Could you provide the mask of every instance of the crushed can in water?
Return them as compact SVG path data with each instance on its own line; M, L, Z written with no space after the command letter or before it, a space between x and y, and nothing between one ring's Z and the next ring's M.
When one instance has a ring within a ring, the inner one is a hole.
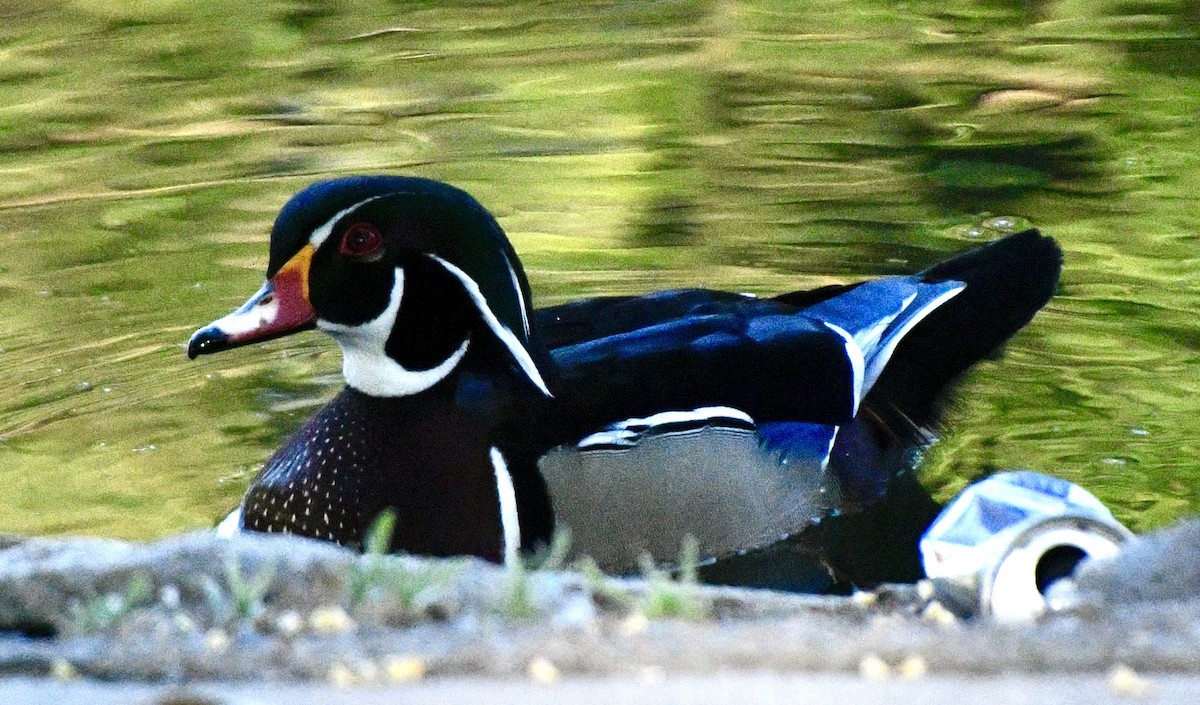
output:
M987 615L1003 621L1029 620L1057 607L1048 596L1054 583L1070 577L1076 567L1086 559L1102 559L1115 554L1133 534L1115 519L1109 510L1087 490L1067 481L1028 471L1001 472L968 487L941 512L919 541L926 576L933 581L938 599L959 615Z

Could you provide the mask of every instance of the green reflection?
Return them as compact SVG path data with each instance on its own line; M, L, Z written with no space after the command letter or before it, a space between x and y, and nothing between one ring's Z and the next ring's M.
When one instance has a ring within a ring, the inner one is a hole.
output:
M500 217L525 261L540 302L689 284L771 292L915 270L1002 231L1000 221L1021 217L1057 236L1068 252L1062 293L999 360L984 363L966 380L947 422L951 432L926 463L925 480L946 497L989 468L1027 467L1082 482L1139 530L1200 510L1195 415L1200 385L1194 312L1199 306L1200 81L1197 3L954 1L888 7L850 1L460 3L292 1L272 4L45 0L6 15L0 58L0 360L0 487L3 530L146 537L209 524L235 503L256 465L339 384L337 349L314 333L189 363L179 346L193 329L238 304L260 284L269 222L289 195L317 177L393 170L449 180L471 191Z

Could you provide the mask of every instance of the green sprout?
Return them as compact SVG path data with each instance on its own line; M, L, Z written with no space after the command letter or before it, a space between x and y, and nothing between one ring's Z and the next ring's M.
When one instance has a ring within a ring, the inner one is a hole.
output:
M277 571L277 566L272 563L262 568L253 576L246 576L237 558L229 555L224 563L225 590L210 576L203 576L202 585L211 612L219 623L231 619L254 619L265 610L265 597Z
M363 546L364 553L354 565L349 576L348 587L350 604L353 608L382 593L393 596L406 615L415 615L424 612L439 600L446 586L453 581L461 567L440 561L429 564L408 566L389 553L396 520L395 510L387 509L379 514L367 531Z
M380 583L386 566L384 559L390 550L391 539L394 532L396 517L395 511L389 508L380 513L368 528L363 545L363 554L352 568L349 578L350 605L355 606L361 604L368 596L372 587Z
M584 556L574 560L573 569L583 577L583 586L593 603L600 607L623 609L628 608L631 603L630 595L620 584L602 571L591 556Z
M699 548L698 541L689 534L683 541L675 577L669 571L658 568L648 555L643 555L640 560L642 571L647 583L640 608L648 618L700 619L707 615L708 610L698 593L698 560Z
M152 591L152 581L146 573L138 571L132 575L124 591L97 596L83 603L75 603L70 608L72 619L77 629L83 633L92 633L101 632L111 628L135 609L145 603Z

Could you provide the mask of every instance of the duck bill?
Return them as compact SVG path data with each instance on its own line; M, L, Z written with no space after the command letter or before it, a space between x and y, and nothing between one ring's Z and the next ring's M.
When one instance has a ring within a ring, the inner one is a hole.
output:
M314 250L313 245L306 245L237 310L196 331L189 340L187 353L190 358L277 338L314 327L315 315L308 297L308 273Z

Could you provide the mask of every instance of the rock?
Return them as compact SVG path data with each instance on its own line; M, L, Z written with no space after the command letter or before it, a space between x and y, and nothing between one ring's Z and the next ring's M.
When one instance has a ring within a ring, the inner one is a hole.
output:
M207 532L182 535L147 545L95 538L33 538L0 551L0 630L42 633L87 631L86 620L101 621L155 601L177 603L189 613L200 604L216 609L214 587L224 587L231 609L239 609L236 587L261 592L262 601L307 605L341 598L348 572L357 559L356 554L327 543L299 539L275 540L269 537L246 536L227 541ZM251 584L233 586L238 579Z
M1082 601L1110 606L1144 603L1200 600L1200 519L1184 520L1169 528L1137 537L1125 545L1120 553L1107 560L1084 562L1076 572L1075 587Z

